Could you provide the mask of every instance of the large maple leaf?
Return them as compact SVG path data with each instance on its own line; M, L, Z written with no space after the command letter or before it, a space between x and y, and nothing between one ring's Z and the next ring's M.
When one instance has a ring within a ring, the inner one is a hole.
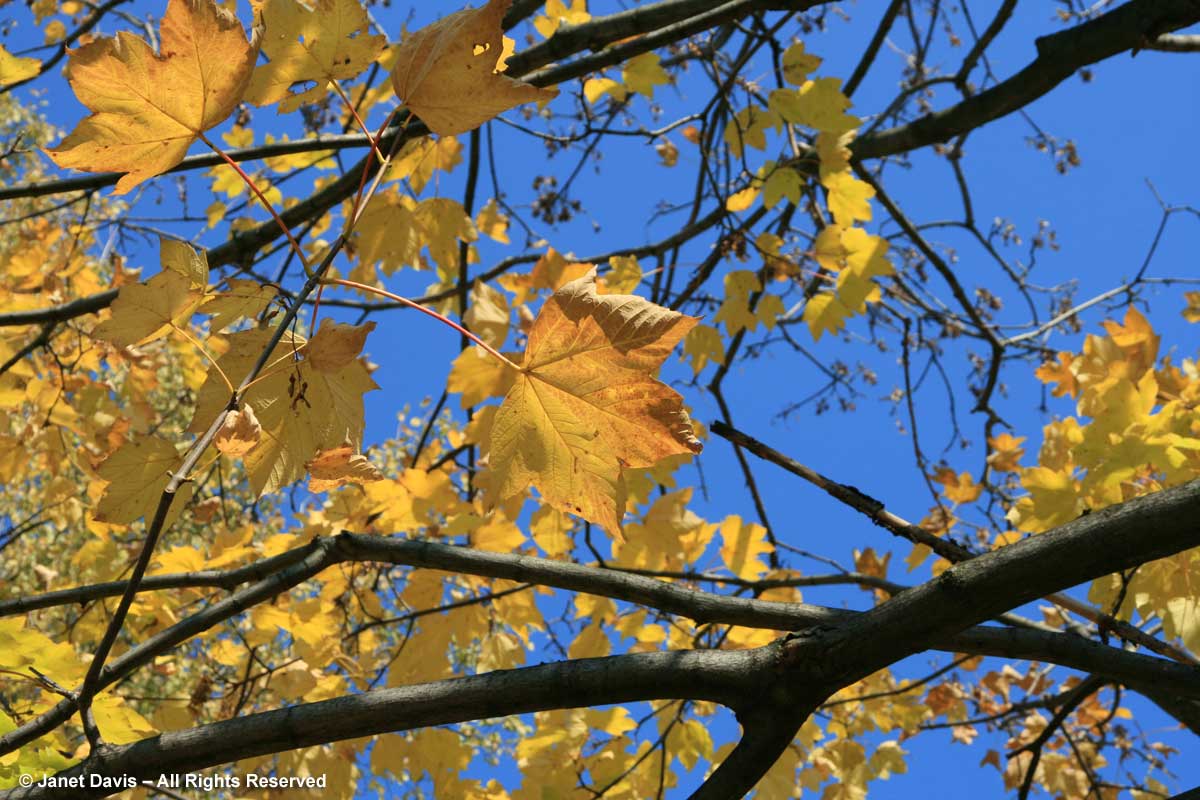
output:
M633 295L598 295L594 271L564 285L545 302L530 332L524 362L494 419L489 460L496 477L494 491L499 500L508 498L531 486L537 487L544 501L603 526L611 534L619 537L626 493L622 469L650 467L669 456L701 451L680 395L654 377L663 360L698 321Z
M553 88L540 88L508 77L495 70L504 48L501 22L513 0L490 0L484 7L456 12L407 36L398 48L391 80L396 93L430 130L441 135L457 134L476 128L501 113L522 103L555 98L559 91Z
M45 150L58 166L93 172L114 171L127 173L116 183L115 194L124 194L144 181L177 165L200 134L225 120L238 104L251 76L259 46L249 40L237 19L210 0L170 0L160 28L161 47L158 55L144 39L122 30L115 38L99 38L71 53L66 73L78 100L94 112L55 148Z

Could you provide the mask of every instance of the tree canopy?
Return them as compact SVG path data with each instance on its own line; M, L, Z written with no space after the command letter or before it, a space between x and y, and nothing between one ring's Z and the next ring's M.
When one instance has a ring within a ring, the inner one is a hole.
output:
M231 797L643 798L860 800L898 776L958 760L990 794L1096 800L1169 798L1200 778L1185 756L1200 731L1200 386L1194 323L1200 320L1194 237L1200 209L1162 191L1135 150L1186 141L1196 109L1166 108L1154 133L1126 140L1101 111L1107 67L1135 55L1139 81L1185 85L1200 43L1196 0L1065 1L1033 12L1015 1L897 0L876 4L789 0L488 0L477 7L369 1L42 0L6 8L0 48L0 798L179 797L197 788ZM1152 211L1136 225L1105 227L1100 209L1135 192L1111 164L1086 162L1089 145L1144 165ZM1066 200L1070 180L1091 170L1113 196L1091 206ZM1121 264L1098 264L1099 245L1060 235L1042 208L1076 231L1088 220Z

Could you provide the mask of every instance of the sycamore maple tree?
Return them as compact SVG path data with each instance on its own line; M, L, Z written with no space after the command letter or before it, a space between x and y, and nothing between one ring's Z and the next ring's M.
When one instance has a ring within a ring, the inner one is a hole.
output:
M1059 5L1060 29L1038 40L1035 59L1008 78L995 74L987 55L1014 15L1014 1L973 22L971 4L894 0L877 11L810 0L646 0L619 11L581 0L490 0L478 8L421 9L422 25L360 0L146 3L144 20L112 1L38 0L29 7L44 47L0 47L0 468L0 798L176 795L173 789L96 781L64 789L71 776L325 775L326 787L271 789L277 797L650 798L689 792L693 798L856 798L911 766L910 739L950 734L1000 796L1167 798L1180 737L1139 727L1141 713L1200 734L1200 367L1186 341L1163 347L1154 312L1200 321L1195 278L1147 270L1169 219L1196 209L1164 204L1159 230L1137 275L1092 298L1034 270L1037 253L1058 247L1044 224L1026 255L1011 224L979 227L964 166L966 137L1049 93L1078 70L1132 50L1196 51L1200 6L1188 0ZM888 497L867 457L859 475L825 474L827 452L801 453L750 435L728 391L741 369L779 353L815 364L824 388L796 384L788 366L753 390L812 416L851 414L884 373L897 384L886 400L928 498ZM570 241L589 200L578 185L654 186L637 171L604 172L599 157L632 141L648 149L687 196L659 207L670 233L646 243L640 219L615 217L605 253L579 257ZM948 164L963 218L927 224L909 217L886 186L898 168ZM833 537L805 529L803 511L768 508L761 485L768 471L857 516ZM417 370L379 370L371 357L442 336L458 344L443 384ZM955 446L939 454L917 434L938 413L913 400L936 371L951 403ZM819 49L835 11L865 34L850 74L825 71ZM851 105L886 44L907 51L891 102ZM1010 425L1009 383L1043 386L1041 434ZM744 513L701 518L708 475L743 492ZM1032 141L1066 173L1079 164L1077 145L1038 130ZM394 435L368 429L366 405L376 390L400 416ZM975 441L958 427L955 399L974 411ZM974 250L967 256L935 238L950 227ZM22 776L51 774L65 782L27 787ZM814 605L801 592L841 591Z

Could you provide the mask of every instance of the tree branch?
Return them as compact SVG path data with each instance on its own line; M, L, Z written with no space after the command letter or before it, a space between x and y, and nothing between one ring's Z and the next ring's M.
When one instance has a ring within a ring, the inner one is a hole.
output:
M830 657L835 669L854 669L864 675L927 646L931 641L951 635L1004 611L1063 589L1200 545L1200 527L1194 523L1200 512L1200 479L1087 514L1053 530L957 564L933 580L896 596L840 627ZM1200 669L1188 667L1199 676Z
M376 734L554 709L662 699L703 699L737 708L747 691L773 672L773 656L768 649L744 651L700 651L645 653L561 662L397 688L382 689L247 716L162 735L123 746L107 746L60 775L131 775L140 780L153 779L162 773L185 773L252 757ZM109 796L121 789L55 789L38 787L0 792L0 800L76 800Z
M860 161L913 150L954 137L1021 108L1049 92L1079 69L1120 53L1147 47L1166 33L1200 21L1200 6L1191 0L1132 0L1076 27L1036 39L1038 56L1018 73L994 86L941 111L931 113L911 122L864 137L851 144L855 159Z

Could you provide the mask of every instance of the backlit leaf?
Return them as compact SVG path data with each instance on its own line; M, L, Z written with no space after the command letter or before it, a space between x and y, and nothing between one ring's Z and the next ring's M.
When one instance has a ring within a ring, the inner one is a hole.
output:
M115 524L129 524L143 516L149 521L154 515L161 496L180 460L176 447L165 440L155 436L140 436L123 445L105 460L97 469L97 475L109 483L93 512L95 520ZM185 483L177 493L166 519L167 526L176 518L190 498L193 488L192 483Z
M280 102L279 112L287 113L324 98L328 81L352 79L372 64L386 44L385 36L368 34L368 16L357 0L316 0L315 7L309 9L295 0L264 0L259 12L263 26L262 49L269 59L267 64L256 67L246 90L246 100L259 106ZM298 93L290 90L293 84L314 81L315 86Z
M357 452L353 446L342 445L335 448L324 450L304 465L310 473L309 491L315 493L326 491L350 483L361 485L383 480L384 475L362 454Z
M490 0L483 8L458 11L409 35L401 42L392 74L392 85L397 95L433 132L444 135L466 132L481 125L501 113L523 103L553 99L559 91L554 88L540 88L510 78L495 70L503 49L500 23L513 0Z
M664 359L697 321L631 295L598 295L593 272L567 284L547 300L533 326L521 368L493 422L490 463L496 475L496 498L503 500L535 485L545 502L600 524L611 534L619 537L626 493L622 469L650 467L667 456L699 452L701 447L677 393L653 377Z
M71 53L66 73L79 101L94 112L55 148L45 151L59 166L93 172L112 171L127 173L116 185L115 194L121 194L177 165L198 136L226 119L239 102L249 80L257 54L257 43L250 43L236 17L210 0L170 0L161 24L159 54L144 40L123 30L114 38L98 38Z
M112 306L112 317L93 328L93 335L121 346L133 346L143 344L166 335L173 325L183 325L202 302L208 269L204 251L197 253L187 244L162 237L160 241L160 260L164 271L144 282L123 286Z

